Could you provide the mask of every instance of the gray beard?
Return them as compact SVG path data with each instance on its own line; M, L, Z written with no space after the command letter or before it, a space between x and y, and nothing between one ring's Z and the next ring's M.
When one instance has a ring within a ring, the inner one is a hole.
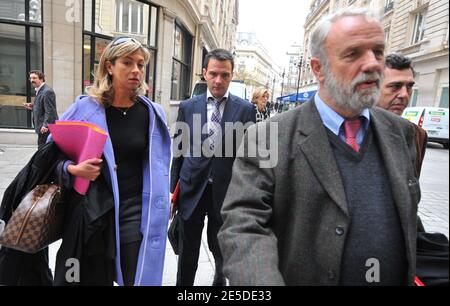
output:
M329 94L336 106L348 112L359 114L365 109L373 107L377 103L380 96L380 86L383 76L379 73L374 72L370 73L361 73L354 79L350 85L343 85L338 78L332 74L328 67L325 67L325 86ZM378 79L378 85L376 88L372 88L356 91L356 86L360 83L372 79Z

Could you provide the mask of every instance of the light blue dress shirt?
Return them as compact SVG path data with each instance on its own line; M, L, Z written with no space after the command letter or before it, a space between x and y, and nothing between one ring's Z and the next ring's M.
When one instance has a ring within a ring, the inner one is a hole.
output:
M315 104L323 123L326 127L336 135L343 141L345 142L345 134L343 124L345 120L343 117L336 112L321 99L317 92L314 99ZM370 123L370 114L369 109L365 108L361 113L360 116L366 119L362 121L361 127L357 134L356 140L359 146L361 146L364 140L364 136Z

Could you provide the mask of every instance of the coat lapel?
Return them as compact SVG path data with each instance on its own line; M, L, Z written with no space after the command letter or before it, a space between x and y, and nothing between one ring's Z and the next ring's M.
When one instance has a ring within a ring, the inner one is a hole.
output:
M38 114L39 109L40 111L40 106L42 98L42 94L45 89L45 87L48 85L44 84L37 93L35 97L35 103L34 101L35 107L33 110L36 112L37 116ZM45 115L43 114L39 115L41 116Z
M203 128L207 122L207 107L206 94L202 94L204 95L197 96L195 100L194 101L194 107L193 114L200 114L201 116L201 128ZM206 134L202 133L201 135L202 143L208 136L207 132Z
M230 94L229 93L229 97L225 105L225 106L221 122L221 128L223 132L222 135L226 134L225 128L230 128L230 126L225 126L226 121L227 122L234 122L234 119L237 113L237 111L239 107L238 103L235 101L234 97Z
M300 150L304 153L310 164L313 171L323 187L330 196L347 216L349 215L344 188L339 170L329 142L327 133L314 103L311 101L307 104L303 106L307 109L300 113L299 124L299 134L298 145Z
M392 189L392 192L405 236L408 233L409 223L411 212L411 207L408 196L404 196L409 194L408 183L407 181L410 173L408 170L410 160L408 152L408 146L402 137L401 137L395 133L396 129L391 122L379 114L379 110L372 109L371 112L371 118L373 131L379 145L379 149L382 156Z

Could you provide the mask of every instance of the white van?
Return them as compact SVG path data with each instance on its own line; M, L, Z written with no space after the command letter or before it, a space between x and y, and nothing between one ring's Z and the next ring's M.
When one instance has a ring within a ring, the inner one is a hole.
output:
M427 131L428 137L428 141L440 143L447 149L449 148L449 108L429 107L407 107L403 112L402 117L420 126Z
M239 97L245 100L248 100L247 93L247 89L246 85L243 81L233 80L230 83L229 88L229 92L234 95ZM206 93L207 89L207 86L206 81L202 80L197 81L192 91L191 98L196 96L199 95Z

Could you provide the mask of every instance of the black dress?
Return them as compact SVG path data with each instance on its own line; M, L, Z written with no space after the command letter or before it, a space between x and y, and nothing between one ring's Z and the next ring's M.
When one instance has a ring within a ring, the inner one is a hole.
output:
M119 208L119 217L121 249L121 263L124 281L125 285L132 285L134 281L135 270L137 265L137 261L142 235L140 230L142 205L143 162L148 154L148 140L149 118L147 107L139 100L129 108L119 108L112 106L106 109L106 118L115 156L120 201Z

